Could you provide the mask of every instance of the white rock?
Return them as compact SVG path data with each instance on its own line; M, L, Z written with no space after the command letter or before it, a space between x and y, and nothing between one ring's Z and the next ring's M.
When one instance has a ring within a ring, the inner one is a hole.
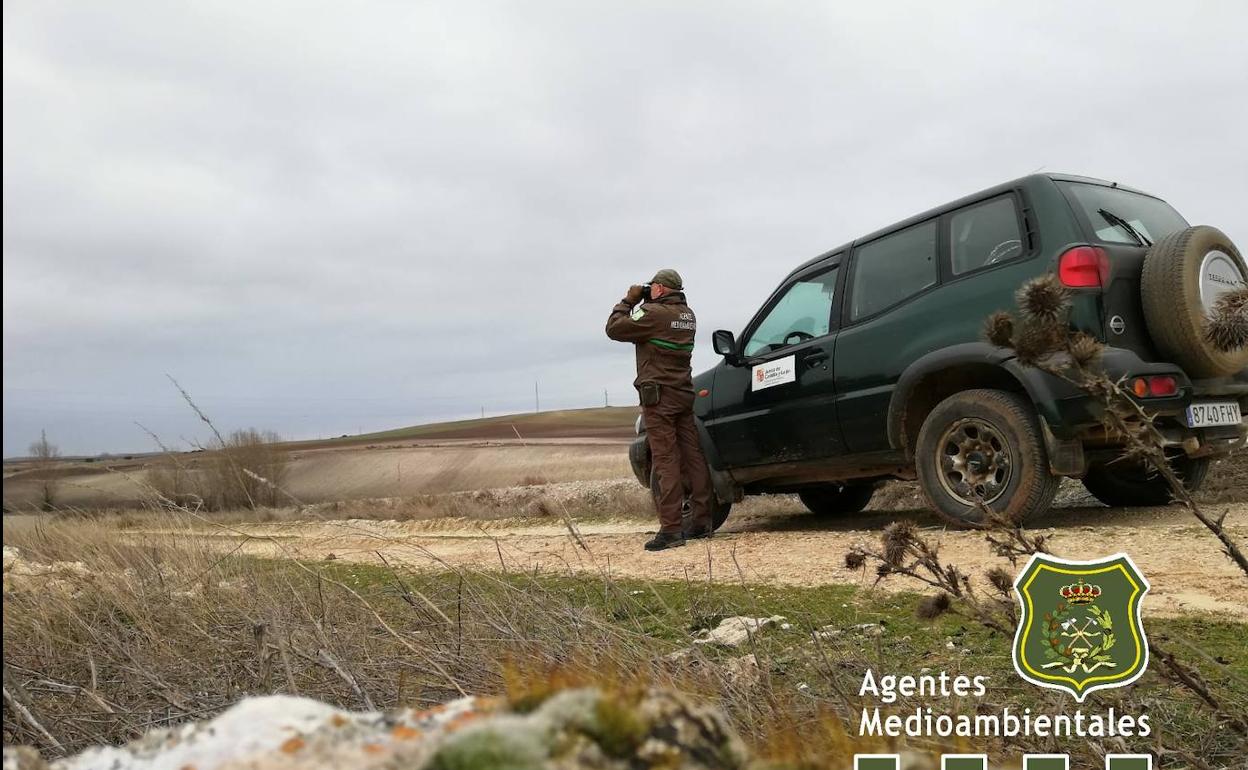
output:
M734 616L723 619L714 630L705 630L702 637L694 640L693 644L715 644L730 647L736 647L746 642L750 635L769 625L781 623L786 619L782 616L774 616L767 618L752 618L745 616Z
M433 711L372 712L352 713L311 699L278 695L245 699L210 721L150 732L147 736L122 747L98 747L52 764L53 770L183 770L189 766L199 770L326 770L339 767L380 767L397 753L414 760L430 754L437 742L413 740L436 735L458 718L478 708L476 698L461 698Z
M694 653L692 649L685 647L663 656L663 660L669 662L681 662L693 656Z
M734 658L726 662L722 667L723 671L727 674L731 682L738 687L750 688L758 684L761 678L761 673L758 661L755 655L748 654L738 658Z
M244 700L207 723L186 725L169 731L158 731L137 742L121 747L98 747L56 764L57 770L90 770L103 767L114 767L129 770L178 770L190 766L200 770L215 770L230 762L239 762L256 755L276 753L284 742L301 733L310 732L336 715L345 713L334 707L309 699L278 695Z
M858 631L868 636L878 636L882 635L884 631L884 627L877 623L865 623L854 626L853 629Z

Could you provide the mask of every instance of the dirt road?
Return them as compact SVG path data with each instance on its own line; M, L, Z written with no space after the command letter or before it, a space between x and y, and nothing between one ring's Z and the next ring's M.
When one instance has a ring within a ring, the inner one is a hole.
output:
M560 519L382 521L354 520L232 525L215 533L225 548L241 547L253 553L319 560L329 556L346 561L377 562L381 558L419 568L443 564L488 569L563 571L607 571L614 576L675 580L724 580L807 586L839 582L875 587L874 570L847 570L843 556L853 544L875 546L885 525L900 517L918 522L925 536L939 543L942 558L978 575L998 563L1014 572L1007 561L992 554L981 533L947 530L934 516L920 509L857 515L841 521L818 518L795 507L742 505L714 539L659 553L646 553L641 546L653 523L639 519L586 521L577 525L583 549ZM1201 610L1248 621L1248 584L1218 549L1215 539L1180 508L1126 509L1060 507L1034 523L1033 530L1050 536L1051 551L1064 557L1090 559L1126 550L1153 584L1145 604L1150 612L1169 615ZM1248 544L1248 503L1237 502L1209 507L1215 513L1227 512L1226 521L1234 537ZM893 591L923 588L911 579L893 576L879 583L876 590Z

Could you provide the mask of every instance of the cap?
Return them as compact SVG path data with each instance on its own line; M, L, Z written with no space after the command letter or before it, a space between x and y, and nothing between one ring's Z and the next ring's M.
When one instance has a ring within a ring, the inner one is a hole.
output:
M677 271L673 269L660 269L654 276L650 283L657 283L674 290L682 290L683 286L683 282L681 277Z

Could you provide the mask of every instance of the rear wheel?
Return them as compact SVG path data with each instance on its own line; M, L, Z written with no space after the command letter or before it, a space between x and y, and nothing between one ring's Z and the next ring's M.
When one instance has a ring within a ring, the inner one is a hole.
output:
M1173 500L1172 490L1164 478L1141 461L1120 460L1091 466L1082 481L1086 489L1101 502L1111 507L1158 506L1169 505ZM1208 458L1193 459L1184 456L1170 458L1171 466L1189 492L1198 491L1206 476L1211 463Z
M865 508L874 494L876 487L874 483L859 484L837 483L801 490L798 494L800 501L815 515L839 515L859 512Z
M923 492L932 507L949 518L969 523L981 523L985 517L984 506L1017 522L1048 509L1061 481L1049 471L1049 463L1036 414L1031 404L1020 395L1000 390L977 389L960 392L941 401L926 418L920 431L916 449L916 470Z

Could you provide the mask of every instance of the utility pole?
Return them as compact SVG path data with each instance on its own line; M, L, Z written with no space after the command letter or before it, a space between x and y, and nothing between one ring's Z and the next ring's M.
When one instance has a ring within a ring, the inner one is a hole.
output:
M481 406L481 418L484 419L484 406Z
M607 389L604 388L604 407L609 407L609 398Z
M540 413L540 400L538 386L538 381L535 381L535 413Z

